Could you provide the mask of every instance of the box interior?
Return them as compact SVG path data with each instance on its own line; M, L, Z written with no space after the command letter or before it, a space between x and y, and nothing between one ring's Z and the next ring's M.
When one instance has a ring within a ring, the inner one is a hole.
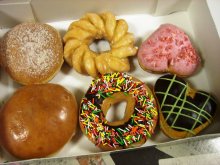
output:
M219 31L216 20L216 9L213 13L209 12L216 7L211 0L188 0L184 1L178 0L169 0L168 3L162 0L155 1L149 0L144 1L140 0L135 1L131 0L111 1L95 0L97 1L85 1L67 0L63 1L55 0L49 0L45 1L41 0L4 0L0 2L0 37L11 28L17 24L23 22L41 22L50 24L58 30L63 37L70 23L79 18L87 12L98 12L110 11L116 15L118 19L122 18L126 20L129 26L129 32L133 33L135 37L137 47L155 30L163 23L171 23L180 27L188 34L199 51L202 58L202 66L196 74L186 79L193 87L199 90L203 90L208 92L215 96L219 103L220 97L220 80L218 74L220 56L219 58L220 46ZM61 84L76 96L78 104L85 93L92 79L91 77L79 74L68 66L64 64L60 72L49 82ZM101 150L93 144L78 129L78 134L58 152L50 157L60 157L82 155L101 152ZM143 81L152 88L155 82L161 75L149 73L141 69L139 65L136 56L130 60L132 67L129 74ZM4 101L12 95L15 90L21 86L13 81L1 68L0 70L0 101ZM141 147L172 141L160 131L158 126L154 135ZM220 120L219 109L213 123L199 135L219 133ZM17 160L4 151L0 162Z

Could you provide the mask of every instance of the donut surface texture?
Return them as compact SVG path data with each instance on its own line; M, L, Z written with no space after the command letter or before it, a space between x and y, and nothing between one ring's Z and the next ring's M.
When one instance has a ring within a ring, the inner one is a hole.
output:
M194 136L200 132L212 123L213 118L215 115L217 106L215 98L208 93L203 91L198 91L194 89L190 88L189 84L182 78L175 75L169 74L160 77L156 82L154 89L155 94L158 101L160 116L159 115L160 121L160 126L164 133L168 136L174 139L178 139L187 137Z
M85 14L82 18L70 24L69 28L63 38L65 44L64 49L64 57L66 62L71 66L78 72L84 74L88 74L93 77L96 77L99 73L103 74L113 72L124 72L130 70L130 66L129 62L128 57L136 55L137 49L134 45L134 38L132 34L128 32L128 26L126 21L122 19L116 20L115 16L109 12L99 14L93 13L89 13ZM107 40L110 46L110 50L105 51L97 53L91 50L89 46L96 40L103 40L101 39Z
M40 84L45 83L52 79L60 69L63 63L63 49L62 40L57 30L51 26L46 24L36 23L23 23L16 26L6 33L3 39L1 49L1 57L2 65L11 77L13 79L19 83L24 85L35 84Z
M38 85L32 85L24 86L17 90L12 96L5 104L2 108L0 112L0 142L2 147L15 157L21 159L41 158L53 154L59 150L75 135L77 126L78 118L78 113L77 104L74 96L61 86L54 84L40 84Z
M141 145L153 134L157 121L158 114L155 100L149 88L142 82L130 76L125 73L118 73L105 74L93 80L84 98L82 98L80 109L80 117L79 115L80 126L85 135L97 146L104 150L114 150L124 148L132 147ZM122 101L126 101L127 105L125 110L124 117L120 120L115 121L111 122L106 119L106 115L108 110L111 105Z
M141 67L145 70L157 73L161 73L168 72L175 74L179 76L186 77L192 75L197 69L201 61L200 57L193 46L191 42L189 37L187 36L183 30L176 26L171 24L162 24L154 33L150 35L150 37L145 40L141 45L138 52L138 60Z

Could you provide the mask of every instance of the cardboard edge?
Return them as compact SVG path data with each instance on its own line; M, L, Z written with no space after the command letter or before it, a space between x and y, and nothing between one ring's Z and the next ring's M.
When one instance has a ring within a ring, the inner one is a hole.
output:
M22 22L34 22L35 20L30 4L30 0L17 0L19 1L13 0L4 0L0 2L0 29L4 29L11 28L18 24Z
M220 1L218 0L207 0L207 4L210 10L210 12L214 22L216 28L219 36L220 36L220 18L219 20L220 12Z
M157 0L157 4L155 10L155 16L167 15L175 12L186 11L188 8L192 0L183 0L185 1L177 0L165 0L167 1L161 0Z
M115 15L121 15L135 13L154 13L157 4L157 0L135 0L137 1L129 0L113 1L109 1L97 0L96 2L88 0L81 1L73 0L56 1L52 0L31 0L31 4L34 15L38 22L44 22L42 23L50 22L66 20L72 20L77 19L81 17L87 12L94 12L99 13L103 12L110 11ZM47 11L50 10L49 12Z
M188 9L188 12L193 30L195 34L195 38L197 42L197 45L199 49L204 60L203 59L204 66L202 67L208 68L205 70L207 77L208 82L209 80L210 91L206 91L213 95L216 99L220 97L220 90L219 85L220 83L220 79L218 79L219 75L219 58L218 60L220 49L220 40L215 23L211 14L211 10L207 4L207 0L193 0ZM220 125L220 121L214 121L217 122L214 126L212 123L209 127L209 129L213 130L213 132L218 132L220 128L216 127L214 127ZM217 106L216 116L220 116L219 106ZM217 105L219 105L220 100L217 100ZM204 134L208 133L206 132L208 131L204 130ZM208 59L210 60L205 60ZM201 82L202 84L202 79Z
M99 153L84 154L68 156L56 157L38 158L35 159L21 160L9 162L9 164L13 163L14 164L24 163L24 164L29 162L36 161L41 161L55 159L61 159L76 158L86 156L104 155L108 155L112 153L118 153L130 151L140 150L146 148L151 147L153 146L141 146L143 147L134 148L130 148L121 150L109 151L97 152ZM160 147L172 145L177 145L183 143L196 141L201 140L206 140L218 138L220 137L220 133L218 133L214 134L204 135L192 137L183 139L181 139L173 141L166 142L158 144L157 147ZM4 163L2 164L6 164L8 163Z

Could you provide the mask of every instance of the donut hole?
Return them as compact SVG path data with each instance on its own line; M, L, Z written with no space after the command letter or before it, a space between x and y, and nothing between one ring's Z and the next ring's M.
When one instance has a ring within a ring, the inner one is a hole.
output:
M116 122L123 119L125 114L125 110L127 105L127 102L125 101L121 101L123 102L116 103L112 105L111 106L108 110L106 116L107 117L105 117L108 122Z
M104 39L97 39L95 40L91 43L89 47L90 49L91 50L97 53L99 53L107 51L111 50L110 49L110 45L108 41Z
M122 92L118 92L113 94L109 97L105 99L104 100L101 106L101 108L105 116L105 119L108 125L114 126L123 125L127 122L128 122L134 112L135 100L131 95L126 95Z

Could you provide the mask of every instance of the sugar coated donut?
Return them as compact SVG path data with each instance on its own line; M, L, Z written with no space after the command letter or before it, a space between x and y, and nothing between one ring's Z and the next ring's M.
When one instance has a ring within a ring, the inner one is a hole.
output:
M77 104L74 96L61 86L54 84L40 84L38 85L32 85L24 86L17 90L13 95L3 106L0 112L0 143L2 147L15 157L22 159L26 159L37 158L45 157L55 153L60 149L75 135L78 119L78 113Z
M138 54L138 60L141 67L145 70L150 71L156 73L170 72L178 75L184 77L192 75L197 69L199 65L201 60L196 50L193 46L189 38L183 30L176 26L171 24L162 24L153 34L142 43L139 49Z
M91 75L92 77L96 77L99 73L103 74L111 72L124 72L130 70L130 66L129 62L128 57L136 55L137 49L134 45L134 38L132 34L128 32L128 26L125 20L121 19L117 20L113 14L109 12L99 14L93 13L89 13L85 14L82 18L70 24L69 28L63 38L65 44L64 49L64 55L65 61L77 71L77 72ZM102 39L107 40L110 46L110 50L98 53L90 50L89 45L96 40L100 40Z
M51 26L46 24L36 23L21 23L10 30L3 38L1 49L1 61L2 65L12 78L19 83L26 85L33 84L39 84L47 82L52 79L62 66L63 62L63 50L62 41L58 31Z
M80 114L79 118L80 126L83 132L93 143L99 147L104 150L112 150L131 147L138 146L142 145L152 134L156 125L158 116L157 108L155 100L149 88L142 82L130 76L125 73L116 72L103 75L93 80L86 94L82 99L80 109ZM110 122L105 118L109 108L113 104L121 102L122 101L126 101L127 103L124 116L121 120Z

